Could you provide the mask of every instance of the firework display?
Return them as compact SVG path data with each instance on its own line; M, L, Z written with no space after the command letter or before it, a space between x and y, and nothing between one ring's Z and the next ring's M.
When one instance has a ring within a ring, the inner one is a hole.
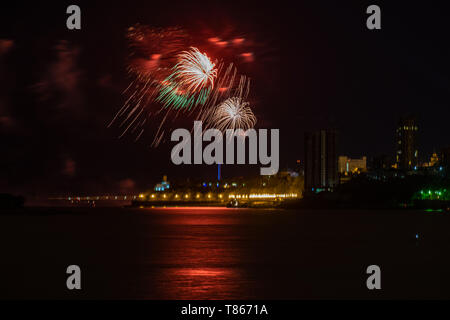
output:
M246 130L254 127L256 123L256 118L249 105L251 104L247 100L250 87L250 80L243 76L242 75L238 87L232 96L221 102L218 105L211 109L210 114L207 118L208 126L223 131L227 129L241 129Z
M194 105L205 104L214 86L214 81L217 75L217 71L216 64L212 62L206 54L202 53L196 48L192 47L189 51L182 52L178 57L178 61L169 77L166 78L161 85L161 90L157 100L161 102L167 107L172 104L175 109L186 107L190 108Z
M157 147L163 141L165 134L171 131L171 123L180 114L193 120L202 120L206 122L206 128L214 126L218 129L235 128L251 128L257 122L247 100L250 88L250 80L243 75L238 82L236 66L232 62L226 63L220 60L220 56L211 57L204 51L199 49L195 46L197 42L202 45L205 41L193 41L186 31L180 28L152 28L140 25L129 27L126 34L131 52L129 56L127 70L131 80L124 92L125 102L109 124L108 128L114 124L121 129L120 138L127 134L133 135L136 141L140 139L146 129L151 129L153 133L153 140L151 146ZM230 44L241 46L244 39L239 38ZM207 38L206 42L218 45L216 39ZM213 50L217 56L217 50Z
M246 130L253 127L256 122L256 118L251 110L248 102L244 101L239 97L233 97L226 100L220 104L215 113L214 122L215 120L215 128L220 130L233 129L242 129Z

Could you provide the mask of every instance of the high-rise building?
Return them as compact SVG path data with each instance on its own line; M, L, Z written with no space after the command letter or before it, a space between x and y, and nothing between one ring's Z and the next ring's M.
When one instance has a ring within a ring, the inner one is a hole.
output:
M319 131L305 134L305 192L310 192L331 191L338 183L338 162L336 150L337 144L337 135L335 130L321 130Z
M417 136L418 128L415 117L404 117L399 121L398 126L396 130L396 164L398 169L407 170L412 170L417 168L418 164L418 157Z

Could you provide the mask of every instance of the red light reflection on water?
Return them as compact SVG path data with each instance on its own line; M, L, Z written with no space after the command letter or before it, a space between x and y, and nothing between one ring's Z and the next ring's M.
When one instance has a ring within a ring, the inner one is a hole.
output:
M218 276L223 276L227 274L230 274L230 271L225 269L211 268L188 268L186 269L176 269L174 273L175 275L180 276L194 277L197 276L203 277Z
M237 267L244 259L242 251L241 242L235 240L241 238L240 234L234 231L239 220L232 209L221 207L171 207L169 208L155 208L149 211L158 227L149 231L149 254L147 263L152 271L147 284L145 297L161 299L235 299L242 298L246 292L242 288L242 283L248 281L241 267Z
M147 210L148 214L155 215L162 225L207 225L212 227L220 225L231 225L241 223L236 217L237 212L235 208L217 207L202 207L177 207L155 208L146 208L142 210ZM242 214L244 209L240 209Z
M165 299L236 299L242 296L242 289L239 284L242 283L242 277L236 269L226 268L169 268L162 271L159 276L163 280L158 287L159 294Z
M204 207L200 206L196 207L191 206L187 206L185 207L162 207L154 208L152 209L171 210L203 210L207 211L216 210L229 210L233 208L219 207Z

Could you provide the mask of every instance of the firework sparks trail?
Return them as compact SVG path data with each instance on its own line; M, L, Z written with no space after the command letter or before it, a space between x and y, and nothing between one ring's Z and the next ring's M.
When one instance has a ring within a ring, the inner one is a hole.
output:
M227 96L227 95L232 89L234 85L237 71L233 64L230 64L226 69L223 63L218 66L218 80L214 89L211 93L209 98L209 102L200 108L199 117L200 119L205 120L205 116L207 116L209 111L216 105L218 100L223 98Z
M190 109L198 105L204 105L207 101L211 92L214 88L214 82L217 76L217 70L216 63L213 63L205 53L201 53L197 48L191 46L190 51L184 51L178 55L178 63L173 67L172 72L162 83L159 95L156 100L162 103L165 108L171 107L175 109L184 108Z
M180 84L187 87L187 92L195 92L205 87L209 84L211 88L214 87L214 80L217 75L217 70L215 67L216 64L212 62L206 54L202 53L196 48L191 48L191 51L187 52L183 52L180 56L180 62L176 65L177 73L177 78L181 79Z
M167 109L163 107L159 112L163 112L166 111L165 115L160 124L154 138L152 145L154 147L158 146L162 139L162 135L165 133L160 134L164 124L170 114L174 114L176 119L180 112L187 113L195 119L204 120L213 106L215 106L219 100L223 98L234 85L237 71L233 64L229 64L226 68L224 63L218 63L217 66L216 82L204 102L196 108L169 108ZM175 104L177 103L186 105L190 102L188 97L185 95L174 95L172 97Z
M137 25L132 27L128 28L126 36L128 40L131 51L128 61L127 73L132 79L129 85L123 93L127 98L124 104L116 114L112 120L108 125L110 128L117 120L122 131L119 138L123 137L129 130L132 133L137 133L136 141L142 136L147 118L151 116L152 110L153 102L159 91L161 82L170 74L172 68L176 61L177 54L186 47L187 34L181 28L151 28L141 25Z

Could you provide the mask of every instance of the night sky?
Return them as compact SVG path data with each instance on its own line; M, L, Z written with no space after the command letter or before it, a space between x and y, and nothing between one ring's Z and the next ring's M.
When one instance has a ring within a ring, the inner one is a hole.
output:
M225 58L236 63L239 71L252 79L250 101L258 119L257 128L280 128L280 168L294 167L296 159L303 159L303 137L305 131L334 127L339 130L339 154L355 157L393 154L395 126L400 116L409 113L417 115L419 126L419 153L424 160L433 151L449 145L450 81L448 9L441 5L395 1L395 3L356 1L351 4L343 1L249 2L208 1L203 3L195 1L60 1L56 4L37 2L2 3L0 13L0 146L0 192L19 193L30 195L50 195L76 193L136 192L152 186L166 173L169 177L215 179L217 167L204 165L176 166L170 163L170 150L174 143L169 142L150 149L150 137L144 135L137 143L127 136L117 139L121 131L106 126L124 102L123 91L130 82L125 69L129 50L125 37L127 28L137 23L154 27L180 26L195 35L195 39L216 34L221 37L244 36L254 57L253 61L237 60L238 52L224 51ZM369 4L379 4L382 12L382 30L371 31L366 28L366 9ZM82 29L78 31L66 29L66 7L71 4L80 5L82 13ZM224 177L257 174L260 166L223 166Z

